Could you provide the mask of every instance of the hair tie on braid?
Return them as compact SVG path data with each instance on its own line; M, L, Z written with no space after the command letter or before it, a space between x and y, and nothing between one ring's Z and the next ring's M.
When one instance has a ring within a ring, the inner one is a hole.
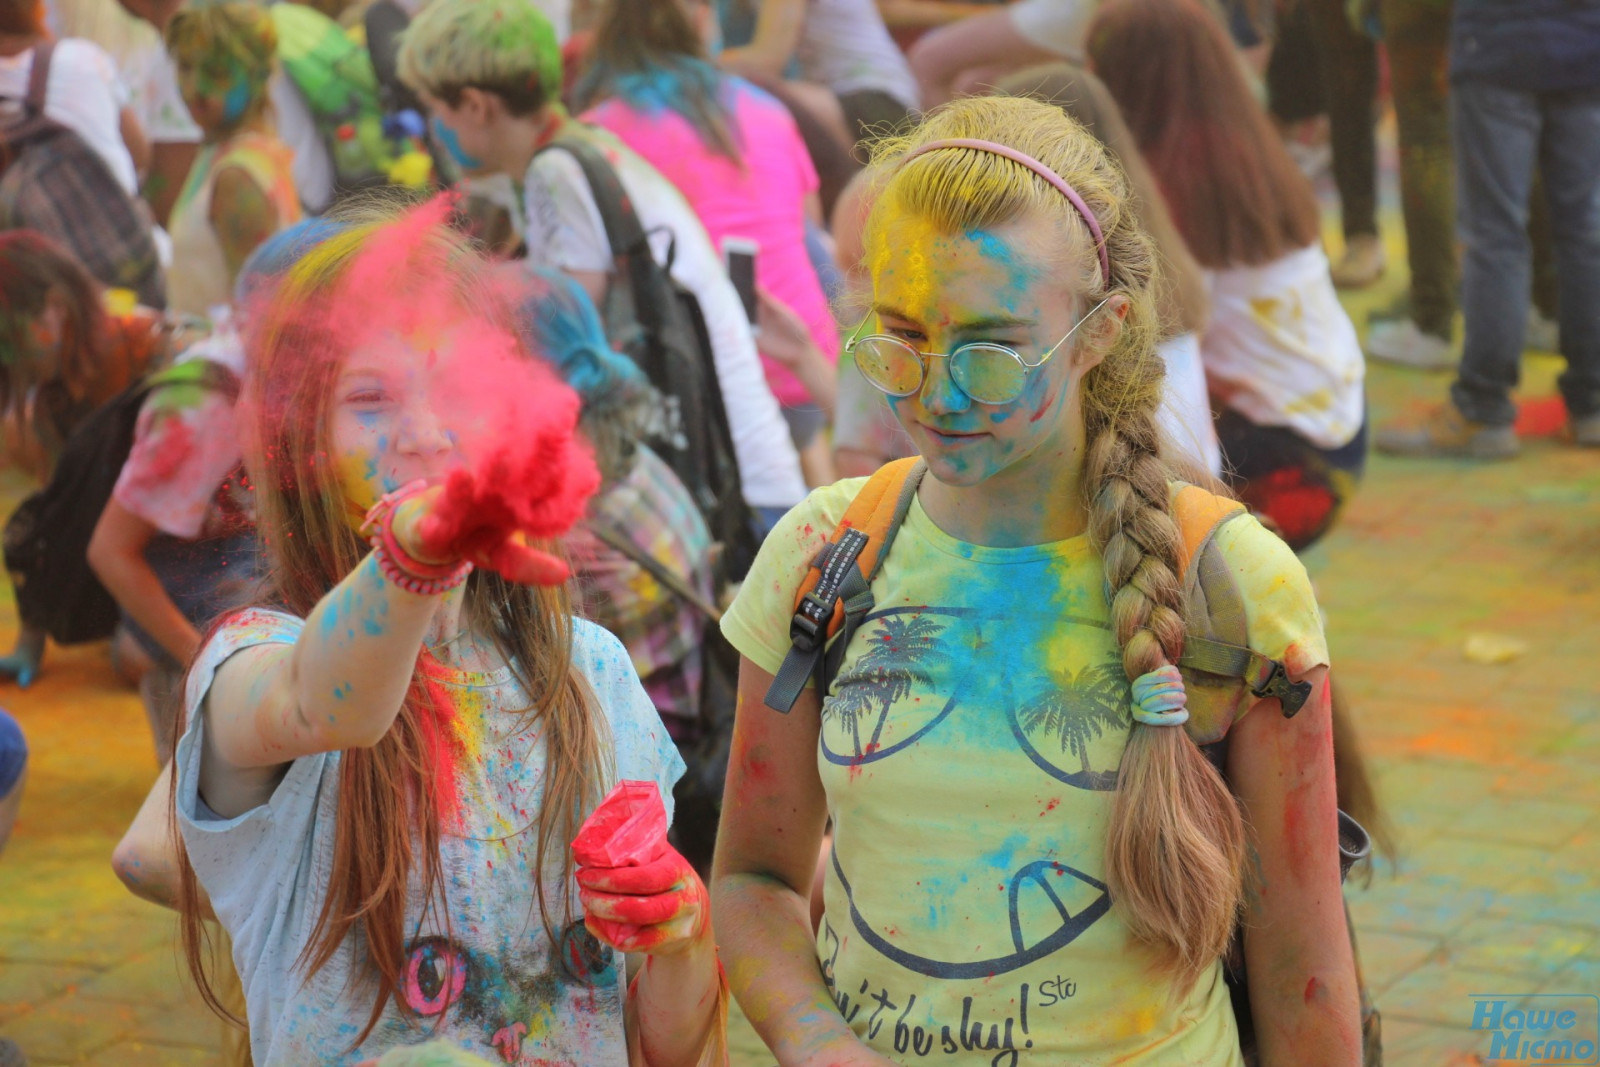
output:
M1177 667L1170 664L1142 675L1133 681L1131 686L1133 718L1140 723L1153 726L1180 726L1188 720L1189 714L1186 709L1186 692L1181 674Z

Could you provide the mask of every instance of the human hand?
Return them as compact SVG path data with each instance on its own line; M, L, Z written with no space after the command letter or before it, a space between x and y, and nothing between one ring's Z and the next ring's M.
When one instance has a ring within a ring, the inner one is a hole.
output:
M757 286L757 325L759 329L758 346L761 352L786 367L793 369L805 363L823 358L813 339L804 320L786 304L765 288Z
M638 866L614 867L580 866L576 872L587 929L601 941L620 951L672 955L710 941L710 912L707 888L687 860L669 845L658 858Z
M565 532L583 514L589 498L599 486L599 474L591 453L570 434L550 428L496 448L479 463L453 471L445 481L401 502L393 518L394 535L401 548L422 562L445 563L465 559L520 584L556 585L566 580L570 572L563 561L526 543L528 539L554 538Z

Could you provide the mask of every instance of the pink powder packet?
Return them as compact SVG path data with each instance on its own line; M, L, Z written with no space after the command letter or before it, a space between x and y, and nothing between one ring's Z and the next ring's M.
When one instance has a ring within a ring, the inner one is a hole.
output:
M572 845L574 857L580 866L607 868L642 866L654 861L667 851L667 816L658 786L653 781L621 781L585 821Z

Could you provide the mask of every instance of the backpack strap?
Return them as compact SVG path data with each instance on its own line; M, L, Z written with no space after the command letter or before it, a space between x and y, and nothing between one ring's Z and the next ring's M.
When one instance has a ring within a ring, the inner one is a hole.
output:
M814 677L820 693L825 693L842 660L851 637L875 604L869 587L884 561L912 503L927 466L916 456L891 462L872 475L851 502L829 540L811 564L796 593L795 608L790 627L791 648L767 692L766 705L787 715L803 690L807 680Z
M606 520L590 517L584 521L590 532L600 541L622 554L648 573L665 588L697 611L713 624L720 624L724 612L694 588L690 580L670 568L663 562L640 547L620 529Z
M35 45L33 49L33 59L24 104L31 116L39 116L44 114L48 91L48 78L56 40L50 39Z
M577 161L593 196L603 224L613 258L626 263L631 289L637 293L648 292L648 264L638 257L652 257L645 231L613 166L596 146L579 136L563 135L542 146L535 155L555 149L564 150ZM661 325L654 320L654 308L636 306L634 310L642 325L648 328ZM645 316L651 316L651 321L645 321Z
M1244 633L1243 605L1229 574L1218 576L1224 580L1205 582L1207 570L1219 564L1206 554L1221 526L1247 512L1242 504L1186 484L1174 495L1173 510L1180 532L1179 558L1181 582L1187 589L1196 584L1191 577L1202 581L1207 598L1206 609L1214 625L1222 615L1231 625L1212 626L1212 630ZM1273 660L1245 646L1195 634L1190 625L1178 667L1242 681L1256 698L1277 697L1285 717L1292 717L1302 708L1312 689L1308 682L1292 682L1282 661Z

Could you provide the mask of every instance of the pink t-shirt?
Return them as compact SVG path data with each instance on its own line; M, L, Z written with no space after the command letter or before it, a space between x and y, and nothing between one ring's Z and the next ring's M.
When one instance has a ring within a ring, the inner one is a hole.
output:
M804 318L818 347L830 361L836 361L839 348L838 331L805 246L805 198L819 187L818 177L790 114L775 98L739 78L727 79L733 103L731 127L742 150L742 165L712 149L683 115L667 109L644 111L613 97L585 113L582 119L606 128L675 184L695 210L719 250L724 237L742 237L757 243L756 271L758 283ZM782 405L793 406L810 402L809 395L794 374L763 353L762 360L768 383Z

